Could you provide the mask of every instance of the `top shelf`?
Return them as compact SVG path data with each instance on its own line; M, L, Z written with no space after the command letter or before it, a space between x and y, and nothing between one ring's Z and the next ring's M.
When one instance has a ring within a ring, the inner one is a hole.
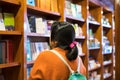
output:
M9 4L14 5L20 5L21 3L17 0L0 0L0 5L11 5Z

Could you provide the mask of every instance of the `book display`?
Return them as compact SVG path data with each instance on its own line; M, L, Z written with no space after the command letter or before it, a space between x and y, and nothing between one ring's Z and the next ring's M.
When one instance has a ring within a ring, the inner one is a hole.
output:
M72 23L75 29L77 45L79 53L80 58L81 57L86 68L87 73L86 76L88 80L112 80L113 78L113 72L114 68L113 65L113 33L113 12L111 11L91 0L0 0L0 80L27 80L30 74L30 72L35 60L40 53L41 51L50 49L49 40L50 36L51 24L55 21L66 21Z

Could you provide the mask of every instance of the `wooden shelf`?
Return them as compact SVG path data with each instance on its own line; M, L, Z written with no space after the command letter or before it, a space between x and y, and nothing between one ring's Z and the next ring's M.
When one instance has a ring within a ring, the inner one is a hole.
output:
M113 62L109 62L105 64L102 65L107 66L113 64L111 63Z
M110 29L113 27L110 25L106 25L102 24L103 28L107 28Z
M89 19L88 23L91 25L100 26L100 23L96 21L90 21Z
M17 0L0 0L0 5L20 5L21 3Z
M89 48L89 50L97 50L101 48L99 47L93 47Z
M0 35L22 35L22 33L18 31L0 31Z
M75 17L69 16L65 16L67 17L65 18L71 22L82 22L82 23L86 21L83 19L84 18L80 19Z
M33 33L27 33L26 35L29 37L45 37L49 38L51 36L47 34L45 34Z
M96 67L89 70L90 71L88 72L95 71L101 68L101 65L100 67Z
M58 17L56 18L60 17L60 13L49 11L45 10L41 10L40 8L34 6L28 5L27 4L27 9L28 13L29 13L37 15L45 16L55 18L53 17Z
M83 53L78 56L82 57L85 57L85 53Z
M76 36L76 39L85 39L85 36Z
M20 63L16 62L12 62L14 63L8 63L0 64L0 70L2 68L6 68L13 67L20 66Z
M113 53L111 53L101 53L104 55L109 55Z
M112 76L112 74L110 74L110 75L104 78L104 80L109 80Z
M34 63L34 61L31 61L27 62L27 67L32 67Z

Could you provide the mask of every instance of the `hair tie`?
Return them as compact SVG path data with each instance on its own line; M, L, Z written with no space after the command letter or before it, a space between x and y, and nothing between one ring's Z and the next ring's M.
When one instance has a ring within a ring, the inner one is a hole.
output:
M77 43L78 42L74 41L68 46L71 48L73 48Z

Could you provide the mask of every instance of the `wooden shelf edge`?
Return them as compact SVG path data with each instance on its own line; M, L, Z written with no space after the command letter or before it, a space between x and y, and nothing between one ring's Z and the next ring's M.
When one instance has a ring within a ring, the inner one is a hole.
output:
M81 19L74 17L70 16L66 16L66 19L68 19L81 22L85 22L85 20L83 18Z
M97 70L101 68L101 66L93 68L87 71L89 71L89 72Z
M34 63L34 61L28 61L27 63L27 67L32 67Z
M113 27L110 25L106 25L102 24L103 28L107 28L110 29Z
M50 35L49 34L45 34L33 33L27 33L25 34L29 37L50 37Z
M113 62L109 62L105 64L102 65L107 66L113 64L111 63Z
M12 1L14 0L0 0L0 2L5 3L17 5L20 5L20 2L16 0Z
M109 55L113 53L111 53L101 53L104 55Z
M111 77L112 77L112 74L110 74L110 75L104 78L106 80Z
M74 38L79 39L85 39L85 36L77 36Z
M78 56L82 57L85 57L85 53L83 53Z
M92 21L88 20L88 23L92 25L100 26L100 23L96 21Z
M20 66L20 63L18 62L11 62L13 63L8 63L0 64L0 68L6 68L13 67Z
M27 4L27 8L31 10L38 11L36 12L41 12L47 14L53 15L56 16L60 16L60 13L56 12L49 11L40 9L40 8L34 6L28 5Z
M88 49L90 50L97 50L101 48L99 47L94 47L92 48L92 47Z
M0 35L22 35L22 33L18 31L0 31Z

